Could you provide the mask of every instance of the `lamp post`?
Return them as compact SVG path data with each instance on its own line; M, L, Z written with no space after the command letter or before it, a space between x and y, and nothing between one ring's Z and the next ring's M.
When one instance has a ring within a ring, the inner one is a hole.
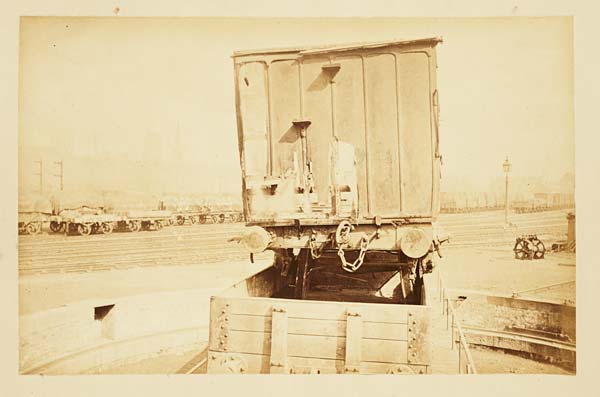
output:
M508 213L509 205L508 186L508 175L510 171L511 165L511 164L508 159L508 157L506 157L506 158L502 165L504 173L505 173L505 225L508 226Z

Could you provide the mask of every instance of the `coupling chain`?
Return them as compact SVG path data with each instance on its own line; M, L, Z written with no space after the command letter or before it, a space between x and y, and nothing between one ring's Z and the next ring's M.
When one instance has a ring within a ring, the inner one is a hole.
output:
M316 235L317 234L313 233L310 238L309 241L309 246L311 257L314 259L319 259L321 256L324 248L331 240L329 239L324 242L319 246L318 247L316 239Z
M341 261L342 265L342 269L348 272L352 273L357 271L362 265L367 251L372 240L378 237L378 231L376 231L369 236L363 235L360 240L360 250L358 258L353 262L349 262L346 260L343 248L340 246L337 253Z

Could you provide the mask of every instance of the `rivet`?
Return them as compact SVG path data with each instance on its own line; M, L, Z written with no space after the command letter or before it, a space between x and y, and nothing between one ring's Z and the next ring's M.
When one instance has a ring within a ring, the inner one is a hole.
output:
M416 353L412 353L412 356L415 357L416 357Z
M412 328L408 328L408 332L412 332Z
M412 312L411 314L409 311L408 316L412 316Z
M416 325L416 321L413 321L413 325Z
M227 313L226 312L226 310L224 309L220 312L223 314Z

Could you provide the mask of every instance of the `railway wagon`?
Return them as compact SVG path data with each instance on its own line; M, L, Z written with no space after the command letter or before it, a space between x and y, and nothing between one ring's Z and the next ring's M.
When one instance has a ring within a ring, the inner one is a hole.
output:
M137 232L141 230L159 230L171 223L172 215L172 211L156 210L134 210L130 211L124 211L117 214L122 218L115 224L119 229L133 232Z
M19 197L18 210L18 234L37 234L41 232L43 228L50 220L52 212L52 204L46 197L36 194L27 194Z
M181 226L187 221L191 224L201 223L202 224L209 222L209 221L215 224L220 223L230 222L234 223L243 221L243 216L241 212L236 210L211 210L209 207L201 211L179 211L174 214L174 223Z
M440 156L438 135L439 107L436 79L436 47L440 37L415 40L321 47L239 52L233 54L239 151L242 174L243 208L247 229L237 238L252 255L268 250L274 251L274 264L263 273L246 280L228 296L212 298L208 372L220 372L224 367L246 368L243 373L304 371L389 373L426 371L428 365L426 279L433 268L434 254L444 239L434 233L434 222L439 212ZM255 355L248 358L249 348Z

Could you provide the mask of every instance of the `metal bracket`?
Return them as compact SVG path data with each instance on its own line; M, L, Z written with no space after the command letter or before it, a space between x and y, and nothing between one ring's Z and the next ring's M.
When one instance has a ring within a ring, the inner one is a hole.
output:
M345 359L345 373L360 373L360 368L362 357L362 345L363 321L361 313L348 311L346 314L346 336Z
M214 321L214 325L212 327L216 330L215 335L215 340L211 344L211 350L225 352L228 350L229 327L230 315L230 303L226 302L219 302L219 305L215 305L214 310L216 317Z
M288 333L288 318L286 309L281 307L273 307L272 312L271 348L270 365L270 373L287 373L288 371L287 343Z
M407 363L412 364L429 364L429 345L427 339L428 316L429 312L427 309L422 309L415 311L409 311L407 319L408 326L407 331L408 346L407 349Z

